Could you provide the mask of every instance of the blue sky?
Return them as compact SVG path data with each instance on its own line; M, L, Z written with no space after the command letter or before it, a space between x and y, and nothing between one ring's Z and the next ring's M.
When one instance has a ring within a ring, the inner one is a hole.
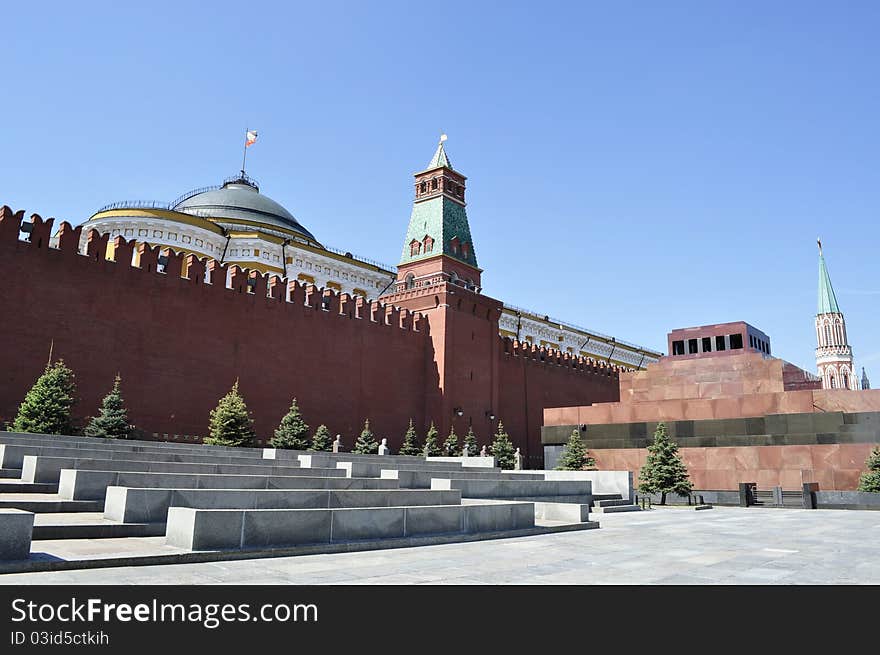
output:
M670 328L744 319L770 334L776 354L812 371L819 235L858 362L880 379L880 345L874 338L880 318L880 275L877 264L880 152L877 119L880 114L880 2L456 2L178 3L115 3L5 4L0 203L79 223L104 203L124 199L170 200L190 188L216 183L239 168L245 126L261 133L249 154L248 172L323 242L394 265L399 257L411 207L412 173L425 167L443 130L453 165L468 176L469 216L486 294L663 351Z

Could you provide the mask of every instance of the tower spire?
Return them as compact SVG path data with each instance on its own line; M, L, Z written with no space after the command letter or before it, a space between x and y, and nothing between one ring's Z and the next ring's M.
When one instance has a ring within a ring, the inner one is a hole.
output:
M822 251L821 240L817 240L819 248L819 273L817 314L840 313L840 311L833 288Z
M448 137L444 132L440 136L438 145L433 157L430 161L426 170L443 167L452 169L451 161L445 151L444 144Z
M859 382L856 376L851 345L848 344L845 319L836 299L822 250L821 240L817 240L819 251L819 271L817 312L815 321L817 341L816 358L818 373L822 380L823 389L847 389L854 390L859 388Z

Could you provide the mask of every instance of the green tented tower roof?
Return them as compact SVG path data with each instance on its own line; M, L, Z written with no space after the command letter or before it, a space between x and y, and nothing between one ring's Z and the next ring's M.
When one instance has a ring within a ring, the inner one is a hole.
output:
M477 267L477 262L465 207L444 195L414 203L400 262L401 264L413 262L442 254ZM426 236L433 239L433 249L426 252L423 247L418 254L413 255L411 251L411 242L416 241L423 243ZM454 251L452 243L457 236L459 246L458 253ZM461 250L461 244L467 244L467 256Z
M464 198L465 176L454 170L441 140L426 169L416 174L416 195L400 261L401 265L443 255L478 269L478 266L466 211ZM414 249L414 242L420 244Z
M841 313L836 298L821 248L821 242L819 242L819 270L817 314L837 313Z

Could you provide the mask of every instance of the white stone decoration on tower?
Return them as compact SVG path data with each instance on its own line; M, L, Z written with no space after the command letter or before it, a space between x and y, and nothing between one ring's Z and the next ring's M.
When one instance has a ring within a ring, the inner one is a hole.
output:
M841 389L858 390L859 384L854 367L852 349L848 342L845 320L836 300L822 251L821 241L818 241L819 249L819 274L817 315L815 321L817 341L816 357L817 369L824 389Z

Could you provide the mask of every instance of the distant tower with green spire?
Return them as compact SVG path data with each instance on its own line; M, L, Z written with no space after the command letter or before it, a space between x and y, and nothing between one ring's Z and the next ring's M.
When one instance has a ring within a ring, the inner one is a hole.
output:
M823 255L821 240L817 240L819 248L819 270L817 315L815 320L817 341L816 358L818 374L825 389L842 389L857 390L860 385L854 370L852 349L848 342L845 320L837 302Z
M862 367L862 377L861 386L862 390L870 390L870 383L868 378L864 367Z

